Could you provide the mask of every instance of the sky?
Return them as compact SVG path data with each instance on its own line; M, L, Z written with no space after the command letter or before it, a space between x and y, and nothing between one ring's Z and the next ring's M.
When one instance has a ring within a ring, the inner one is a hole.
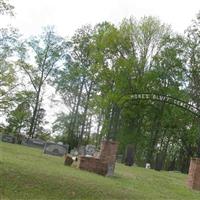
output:
M78 27L79 29L82 25L89 24L96 25L94 24L104 21L109 21L118 24L123 18L133 16L137 18L152 15L160 18L161 21L171 25L174 30L181 33L190 25L191 21L200 10L200 0L9 0L15 7L15 17L11 19L7 17L3 17L0 22L1 26L9 23L20 29L22 33L26 36L37 34L41 31L41 27L48 25L55 25L57 32L63 36L71 36Z
M19 29L22 34L26 37L33 35L39 34L44 26L50 25L54 25L57 33L65 37L71 37L75 31L75 30L86 24L90 24L94 25L104 21L108 21L117 24L124 18L128 18L132 15L138 19L141 17L150 15L158 17L163 23L170 24L174 30L182 34L186 28L191 24L191 20L195 18L196 14L200 11L200 0L10 0L10 3L15 6L15 17L1 16L0 19L0 27L10 24ZM54 92L53 88L48 88L48 91L52 90L44 99L45 108L48 113L48 119L51 123L55 120L56 114L65 109L61 106L52 104L50 100L52 95L56 96Z

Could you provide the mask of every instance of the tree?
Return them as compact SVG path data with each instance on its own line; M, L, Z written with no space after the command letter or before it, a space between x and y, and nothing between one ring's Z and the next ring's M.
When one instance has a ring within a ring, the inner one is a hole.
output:
M72 148L77 147L78 143L78 135L77 135L73 132L72 134L71 126L72 120L73 120L75 116L74 115L73 117L74 113L64 114L66 113L60 113L55 121L53 125L53 132L57 134L56 140L61 141L65 144L69 144L71 149ZM79 125L80 127L80 122ZM79 117L78 115L77 117Z
M59 71L55 84L57 85L57 89L63 98L64 102L70 110L70 114L67 115L70 120L66 128L68 129L67 134L70 141L72 137L78 139L78 146L85 142L84 139L87 131L88 136L90 134L87 130L87 125L88 117L91 113L90 112L90 99L92 95L94 87L94 83L93 79L91 75L92 74L91 69L92 61L89 55L90 53L90 49L92 41L93 30L91 26L84 26L76 31L74 35L71 40L72 46L71 50L72 62L64 68Z
M8 124L5 130L6 133L9 134L15 135L17 138L18 142L20 142L20 136L25 134L27 132L28 128L30 125L31 111L30 106L31 108L31 103L35 94L33 92L29 91L18 91L15 95L13 100L14 104L13 106L15 107L13 110L8 113L8 116L6 120Z
M199 75L200 71L200 28L200 11L197 15L197 16L196 20L194 20L192 25L186 30L187 43L186 54L188 70L188 75L190 94L192 95L192 99L197 105L197 107L200 107L200 97L199 99L200 93L200 79Z
M160 21L152 17L145 17L138 21L137 21L132 18L128 20L124 20L120 27L118 28L109 23L104 23L97 25L94 37L94 46L91 54L94 60L93 72L95 72L99 88L97 99L98 99L103 110L104 116L103 130L107 135L108 138L115 138L120 127L121 111L122 108L118 101L124 97L138 91L143 92L146 88L145 76L147 72L151 70L151 66L152 58L156 55L160 48L162 38L170 32L168 27L160 23ZM138 125L138 133L142 131L139 129L142 118L137 115ZM124 107L122 111L125 111Z
M7 128L6 127L6 131L8 134L12 134L16 136L19 136L21 132L22 128L26 129L29 122L31 114L31 112L29 108L31 106L26 102L22 102L24 103L19 104L16 109L10 112L9 115L9 119L8 117L7 121L9 124Z
M3 112L10 107L14 92L13 91L16 86L16 77L15 72L16 72L11 58L16 50L18 43L19 36L18 32L15 28L11 27L8 27L4 28L0 28L0 112ZM0 0L0 15L13 15L13 13L14 7L6 0Z
M14 61L12 60L13 54L14 56L16 49L17 51L19 35L16 29L12 28L1 28L0 31L0 112L2 112L9 108L16 86L17 88L16 78L17 80L16 74L16 70L14 66Z
M187 44L185 51L186 52L185 57L187 58L186 60L187 70L188 68L187 74L189 85L188 87L192 102L199 108L200 108L200 76L199 78L200 70L200 11L197 15L196 19L192 21L194 22L192 24L186 31L186 46ZM198 144L198 156L200 156L200 137L199 135ZM200 128L199 126L199 130L200 132Z
M53 70L63 66L65 62L69 59L68 53L69 43L65 39L61 37L56 35L52 27L47 27L42 34L38 37L34 37L29 39L22 47L20 53L20 58L16 64L22 69L29 79L32 86L36 94L33 104L34 104L33 113L31 120L29 132L28 133L30 137L33 137L35 133L35 127L38 120L37 118L40 105L42 102L41 93L46 81L49 79L53 72ZM31 62L30 56L33 60Z
M13 9L14 11L14 6L9 3L9 0L0 0L0 15L6 15L8 14L12 16L14 15Z

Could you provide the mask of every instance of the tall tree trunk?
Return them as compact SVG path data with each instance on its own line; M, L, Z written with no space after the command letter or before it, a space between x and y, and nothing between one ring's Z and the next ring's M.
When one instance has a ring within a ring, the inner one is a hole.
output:
M159 114L159 115L156 114L154 118L153 124L151 132L150 141L147 154L146 162L151 163L152 165L153 159L153 155L155 148L155 146L157 142L160 131L162 117L164 110L164 104L162 104Z
M118 124L120 116L120 110L116 104L114 103L112 103L112 108L110 112L109 122L108 126L107 135L107 139L115 139L116 137L117 132L118 128Z
M93 82L91 82L89 88L88 92L87 90L87 95L84 109L83 116L83 120L82 124L81 129L79 140L79 145L81 145L84 133L85 128L85 124L87 116L88 109L90 98L91 93L93 85Z
M91 134L91 130L92 120L92 116L90 116L89 120L88 118L89 122L88 120L87 131L87 143L89 143Z
M102 138L102 136L100 132L100 129L102 125L102 114L100 113L98 117L97 133L96 134L96 148L99 144L100 145Z
M29 137L33 137L33 136L35 132L34 128L34 124L36 123L37 114L39 105L40 97L41 87L41 83L40 85L37 92L36 96L36 100L35 105L33 112L33 117L32 115L31 122L29 132Z
M75 106L75 111L72 116L73 118L71 125L71 131L70 129L71 135L74 135L75 134L75 130L78 131L77 134L78 134L79 131L78 130L78 118L79 107L81 102L81 98L83 90L83 87L85 82L85 78L83 78L83 79L80 86L79 92L77 98L77 102Z

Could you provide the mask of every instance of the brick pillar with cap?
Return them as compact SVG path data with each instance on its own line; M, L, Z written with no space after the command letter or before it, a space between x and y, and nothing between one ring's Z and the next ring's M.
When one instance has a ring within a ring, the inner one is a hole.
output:
M200 158L192 158L190 162L189 172L188 176L187 185L191 188L197 190L199 190L200 192Z
M116 158L117 150L118 146L118 142L114 141L110 141L106 140L107 141L102 141L101 146L100 155L99 157L102 162L107 163L108 167L106 176L107 175L108 176L112 176L114 173Z

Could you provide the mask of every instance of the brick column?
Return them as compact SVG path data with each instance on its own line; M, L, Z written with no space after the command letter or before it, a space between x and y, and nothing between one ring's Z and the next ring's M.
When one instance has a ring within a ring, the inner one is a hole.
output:
M107 176L112 176L114 173L116 157L117 152L118 142L112 141L102 141L101 146L100 155L99 157L101 161L108 164Z
M188 176L187 185L191 188L196 190L200 190L200 158L192 158L190 162L189 172Z

